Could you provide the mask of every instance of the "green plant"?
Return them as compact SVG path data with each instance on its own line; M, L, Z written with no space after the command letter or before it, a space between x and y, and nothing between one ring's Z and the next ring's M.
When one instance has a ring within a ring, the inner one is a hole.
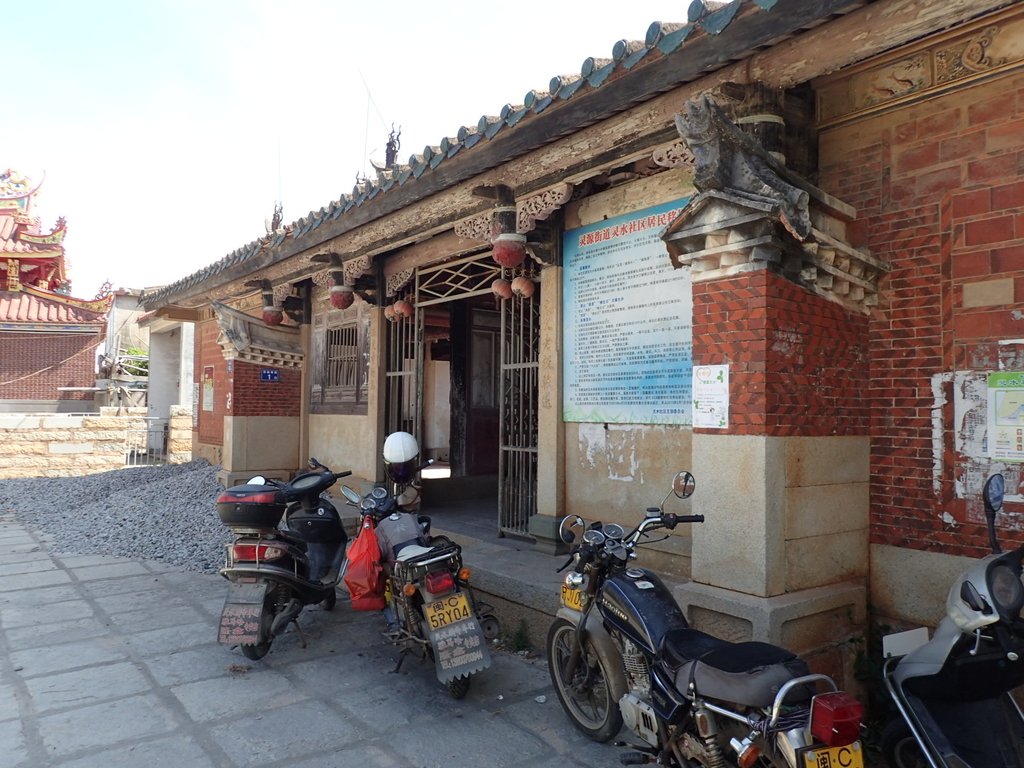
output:
M525 651L530 650L532 646L530 641L528 628L525 620L521 619L513 631L509 633L506 639L506 645L509 650L513 652Z
M854 678L863 685L866 694L865 729L862 740L866 752L870 759L864 763L873 765L881 762L881 733L887 723L898 714L884 684L882 672L883 668L882 638L893 629L887 624L881 623L874 617L870 617L866 636L853 641L859 646L854 661Z

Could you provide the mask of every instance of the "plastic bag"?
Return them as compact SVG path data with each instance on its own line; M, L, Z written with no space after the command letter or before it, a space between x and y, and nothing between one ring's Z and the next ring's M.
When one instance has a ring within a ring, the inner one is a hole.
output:
M348 557L348 566L345 573L344 582L350 593L351 606L354 610L369 611L381 610L386 606L385 593L385 586L381 562L381 554L372 519L365 516L358 535L349 548Z

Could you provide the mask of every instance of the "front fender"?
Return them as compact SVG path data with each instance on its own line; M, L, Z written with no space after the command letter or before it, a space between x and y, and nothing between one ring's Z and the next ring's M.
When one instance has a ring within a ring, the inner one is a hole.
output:
M587 614L585 628L586 636L600 659L603 667L608 676L607 682L614 701L618 703L628 691L628 685L626 680L622 656L619 648L605 628L602 622L593 610ZM558 610L556 617L564 619L578 627L582 616L580 612L564 606Z

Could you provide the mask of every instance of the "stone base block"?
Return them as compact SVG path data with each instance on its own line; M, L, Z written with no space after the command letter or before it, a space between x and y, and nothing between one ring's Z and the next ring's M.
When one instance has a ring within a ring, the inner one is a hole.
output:
M553 555L563 555L569 553L569 546L559 539L558 528L562 518L548 515L537 514L530 518L528 524L528 532L534 539L534 546L537 551Z
M867 631L867 591L864 583L846 582L766 598L758 597L694 582L673 588L674 595L691 625L698 630L734 642L757 640L784 647L802 657L813 672L830 675L841 688L856 694L862 693L854 671L857 653L865 647L859 642Z

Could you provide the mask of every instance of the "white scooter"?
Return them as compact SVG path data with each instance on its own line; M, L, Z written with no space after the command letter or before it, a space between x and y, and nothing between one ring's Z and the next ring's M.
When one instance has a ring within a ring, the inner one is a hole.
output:
M902 718L892 720L882 734L882 749L890 768L1024 768L1024 715L1010 692L1024 682L1024 621L1020 616L1024 603L1024 585L1021 578L1024 547L1002 554L995 533L995 515L1002 509L1005 487L1003 475L995 474L985 482L983 494L992 553L966 570L952 586L946 601L946 614L929 641L926 628L887 636L883 640L883 680Z

